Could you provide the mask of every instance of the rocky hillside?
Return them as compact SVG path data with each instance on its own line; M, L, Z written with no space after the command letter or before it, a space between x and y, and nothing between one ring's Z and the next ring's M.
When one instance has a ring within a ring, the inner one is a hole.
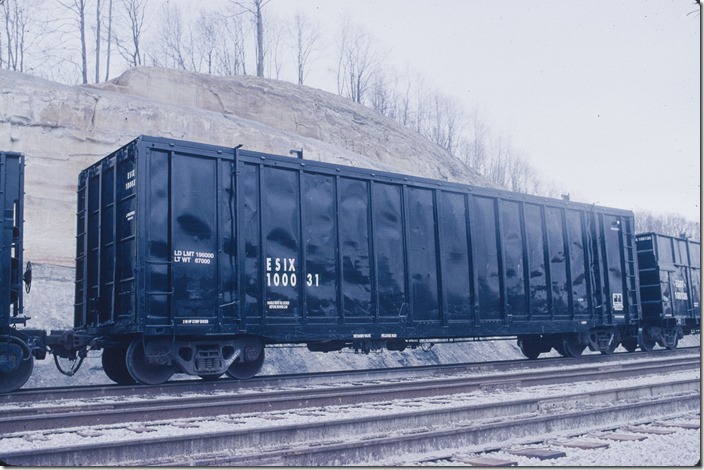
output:
M111 82L97 86L68 86L0 69L0 149L24 152L27 158L26 183L26 257L34 262L72 267L75 254L75 191L78 172L142 133L228 146L242 144L248 149L286 155L293 149L304 148L305 158L488 186L493 186L436 145L390 119L333 94L284 82L252 77L218 77L166 69L144 67L130 70Z

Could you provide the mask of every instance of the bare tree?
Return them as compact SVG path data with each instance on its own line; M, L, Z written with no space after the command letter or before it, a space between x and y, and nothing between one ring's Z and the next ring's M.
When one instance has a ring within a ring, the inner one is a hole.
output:
M516 149L509 136L500 136L492 135L491 129L484 116L475 109L471 113L459 135L456 156L468 166L489 180L500 185L505 188L516 192L553 197L559 197L561 193L553 183L544 179L530 162Z
M164 3L161 10L162 16L162 22L160 30L159 43L159 47L161 54L162 65L168 67L176 68L186 70L186 53L184 43L184 31L181 13L179 8L176 4L170 3Z
M122 7L120 11L122 24L129 32L129 36L126 40L124 36L117 34L115 36L115 44L120 54L127 62L130 67L143 65L141 46L141 42L145 20L145 12L147 0L120 0Z
M344 19L341 30L337 77L338 93L360 104L364 102L365 94L369 87L374 71L378 65L378 53L373 47L373 42L369 36L358 27L352 26L348 21Z
M412 71L408 65L402 74L402 84L397 85L397 98L395 119L400 123L412 129L414 116L413 110L414 104L413 99L414 87L418 87L422 85L423 81L417 74Z
M427 136L429 127L429 116L430 102L429 95L426 89L425 81L419 75L414 91L414 108L413 119L411 123L411 128L421 135Z
M265 42L268 54L268 58L265 64L265 75L269 78L280 79L284 56L283 47L283 36L282 31L285 29L280 25L280 21L276 16L268 15L265 20Z
M113 0L108 0L108 15L107 32L107 36L106 43L107 41L106 64L105 81L109 81L111 52L112 36L113 10Z
M234 75L246 75L247 71L246 66L246 55L244 26L240 16L234 16L224 18L223 31L219 34L220 42L216 52L217 64L219 73L227 76Z
M163 21L160 34L162 43L161 45L166 61L166 66L186 70L185 50L184 37L184 30L181 11L177 4L173 3L165 3L162 8L163 16Z
M485 119L476 109L469 118L470 122L465 131L469 133L466 137L466 142L463 147L461 160L469 166L475 169L481 173L486 169L489 156L488 149L489 127Z
M59 4L70 11L75 14L80 36L81 58L81 64L82 84L88 84L88 70L86 44L86 0L57 0Z
M290 33L293 39L294 48L294 52L296 59L297 83L302 86L309 71L309 67L312 62L311 54L317 49L315 47L319 40L319 30L318 26L313 24L299 10L295 15L293 24Z
M32 15L30 10L36 6L28 2L20 0L7 0L0 3L0 12L2 13L5 32L5 48L6 52L5 67L8 69L21 72L25 72L25 57L30 45L30 41L28 37ZM0 69L3 65L2 40L0 36Z
M194 70L200 72L202 67L202 62L205 61L206 71L209 74L214 73L215 61L218 45L218 40L221 33L221 16L212 11L201 10L194 26L191 31L191 62Z
M456 152L459 138L458 134L461 126L462 113L455 101L448 97L436 92L432 98L431 116L430 121L429 138L438 145L453 154Z
M551 183L547 182L523 156L515 149L510 137L500 136L492 139L490 146L490 155L482 175L505 188L512 191L544 196L549 197L557 197L562 193Z
M95 83L100 83L100 63L101 41L102 9L104 5L104 2L100 0L96 0L95 40L96 41L95 60Z
M701 239L700 223L689 220L675 213L669 213L658 215L646 210L639 210L635 212L635 227L636 233L649 232L654 232L677 237L686 237L698 241Z
M232 0L234 4L238 6L241 12L247 12L251 14L253 22L255 26L256 39L255 43L256 57L256 72L257 76L262 77L264 76L265 65L265 54L266 56L263 13L264 8L271 0L256 0L238 1Z
M387 74L378 68L373 75L372 81L368 98L369 106L377 112L386 116L395 118L396 114L397 102L395 89L397 81L395 77L392 79L387 78Z
M400 123L405 126L409 126L411 118L411 85L410 81L406 80L402 92L398 95L397 110L395 115L395 119Z
M218 38L223 34L221 25L222 21L219 14L209 10L201 9L195 21L184 23L180 12L174 4L171 8L165 4L165 11L169 9L164 16L167 27L162 29L160 44L164 65L188 70L196 72L205 72L212 74L216 65L216 56L221 43Z
M696 0L692 2L692 6L696 8L688 12L686 16L693 15L695 17L699 16L701 7L701 0Z

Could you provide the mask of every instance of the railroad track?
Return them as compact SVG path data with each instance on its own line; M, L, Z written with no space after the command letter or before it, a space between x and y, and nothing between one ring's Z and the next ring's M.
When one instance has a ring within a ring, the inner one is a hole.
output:
M154 398L147 402L100 404L89 410L82 405L72 413L63 408L46 407L36 412L2 410L1 435L31 443L32 450L4 451L0 439L0 460L19 465L159 464L280 465L330 465L368 461L373 454L402 455L412 449L441 449L446 445L487 445L507 437L532 437L546 430L591 430L620 423L633 423L644 416L671 416L699 410L699 378L691 379L691 372L673 372L700 368L699 356L692 353L617 363L612 361L575 368L554 367L494 374L478 373L393 383L363 383L287 391L260 391L245 395ZM556 384L580 384L590 390L578 393L555 393ZM64 433L63 445L50 444L48 434ZM528 389L532 398L509 398ZM645 383L632 385L638 376L648 376ZM163 431L170 427L181 430L174 435ZM612 378L631 378L628 385Z
M580 357L567 359L561 357L545 358L529 361L524 359L453 364L323 372L268 376L261 376L245 381L224 378L216 381L208 382L197 379L175 380L157 386L141 385L121 386L117 384L24 389L8 394L0 394L0 413L5 407L29 403L61 401L89 400L107 398L113 401L125 396L145 395L151 397L162 394L174 395L192 393L202 394L213 393L241 393L264 387L283 387L317 385L323 383L338 383L342 381L364 381L434 377L462 373L492 373L518 369L529 370L550 367L566 367L617 364L625 360L639 360L645 358L663 358L667 357L700 355L700 346L668 350L662 349L651 352L619 353L611 355L589 354Z
M546 463L557 466L601 466L605 467L628 466L700 466L700 414L693 412L664 419L650 420L639 419L635 425L611 425L601 430L584 433L566 432L557 437L551 436L525 443L509 442L498 448L494 446L475 446L458 451L434 451L421 455L407 455L388 460L383 464L390 466L447 465L458 466L533 466ZM373 466L379 462L370 461L357 464ZM634 457L634 445L642 458Z
M403 398L416 398L448 395L478 390L496 390L549 384L574 383L593 379L597 374L602 380L634 377L664 370L675 371L700 367L700 357L683 353L664 357L643 356L639 361L626 363L620 362L588 363L567 371L554 367L504 372L492 372L485 370L466 370L429 378L418 378L415 370L411 370L408 377L397 374L394 381L372 377L366 380L343 381L340 376L312 388L311 384L300 384L301 379L294 377L288 382L277 379L278 386L256 387L245 390L240 388L236 394L225 391L172 396L173 392L159 396L152 393L118 401L114 397L76 402L68 405L64 400L37 406L5 408L0 415L0 430L3 434L22 431L44 430L93 425L103 425L139 421L151 421L198 417L202 418L221 415L337 405L348 405Z
M278 433L272 429L266 431L270 437L284 439L286 446L282 449L279 441L267 442L268 446L252 447L238 455L222 450L228 446L216 444L210 454L192 457L185 460L190 465L262 466L267 465L302 466L366 464L373 465L379 457L397 459L403 463L403 455L446 452L451 459L457 449L478 452L493 450L509 439L513 446L534 442L537 436L549 435L561 436L564 440L587 433L601 433L609 430L634 427L652 422L652 418L642 419L643 416L689 417L697 406L700 393L673 393L669 385L664 388L647 386L639 389L632 388L562 396L559 401L576 400L583 406L585 397L589 398L588 410L562 410L558 413L550 413L541 408L543 402L538 399L512 401L480 407L456 408L448 412L434 413L429 412L392 415L377 419L340 422L309 430L319 439L292 440L291 437L301 433L301 429L288 430ZM633 400L656 393L664 394L664 398L638 403L618 400L616 404L606 404L615 393L625 393ZM184 457L152 460L146 464L177 465L185 462ZM676 389L694 387L693 382L676 384ZM389 430L380 434L380 429Z

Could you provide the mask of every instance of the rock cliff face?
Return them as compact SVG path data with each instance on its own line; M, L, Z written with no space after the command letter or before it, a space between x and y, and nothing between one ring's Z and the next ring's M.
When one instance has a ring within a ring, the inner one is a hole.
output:
M288 83L252 77L217 77L165 69L143 67L130 70L111 82L97 86L68 86L5 70L0 71L0 149L23 152L27 156L25 232L26 258L36 262L72 267L75 254L75 195L77 176L81 170L141 134L169 137L226 146L244 145L247 149L285 155L292 149L304 148L305 158L486 186L493 186L442 149L394 121L333 94Z

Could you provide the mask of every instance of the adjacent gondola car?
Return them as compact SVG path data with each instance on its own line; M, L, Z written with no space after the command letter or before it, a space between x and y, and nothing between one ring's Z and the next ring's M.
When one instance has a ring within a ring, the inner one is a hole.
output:
M701 285L700 242L653 233L637 234L636 241L638 260L642 313L643 317L640 344L643 349L651 350L656 343L669 349L676 348L679 339L693 331L698 331L700 327L700 299Z
M23 314L23 294L22 283L24 278L28 286L31 281L31 270L22 275L23 257L23 212L24 190L24 157L21 153L7 152L0 152L0 393L11 391L23 386L32 374L34 357L43 358L45 354L41 339L45 333L41 331L17 329L17 325L25 325L27 319ZM34 340L40 338L39 344Z
M633 214L628 211L326 163L182 141L142 136L82 172L79 176L76 261L75 344L90 341L102 349L105 372L116 382L161 383L177 370L211 379L226 373L235 377L251 377L261 368L266 343L303 343L316 352L352 347L366 351L382 347L399 350L423 340L516 335L524 354L531 359L553 348L568 356L577 356L587 347L610 354L620 343L637 344L640 315Z

